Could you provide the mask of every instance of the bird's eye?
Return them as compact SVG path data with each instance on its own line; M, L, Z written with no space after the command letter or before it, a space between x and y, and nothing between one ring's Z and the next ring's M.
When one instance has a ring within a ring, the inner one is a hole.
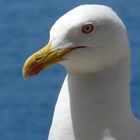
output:
M81 31L86 34L91 33L94 29L95 28L93 24L89 23L90 24L86 24L82 26L82 30Z

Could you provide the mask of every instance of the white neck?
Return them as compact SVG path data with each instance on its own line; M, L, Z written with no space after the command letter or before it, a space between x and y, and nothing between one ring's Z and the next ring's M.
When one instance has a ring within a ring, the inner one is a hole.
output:
M96 140L100 139L101 140L103 138L100 138L102 134L100 133L107 133L109 132L107 131L112 129L112 131L128 125L128 122L131 122L132 118L130 103L130 93L129 88L130 84L129 67L129 62L125 60L120 62L116 65L88 75L68 74L68 85L70 96L70 103L72 119L74 131L76 139L77 140L92 140L89 138L94 138Z

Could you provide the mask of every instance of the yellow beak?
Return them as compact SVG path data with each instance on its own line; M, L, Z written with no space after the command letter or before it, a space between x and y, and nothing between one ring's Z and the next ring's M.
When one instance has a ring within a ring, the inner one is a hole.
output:
M52 49L52 44L49 42L47 45L37 52L29 57L26 61L23 67L23 75L25 78L29 78L29 77L37 75L38 73L47 67L51 65L59 62L65 60L64 55L77 48L82 48L81 46L68 48L58 49L54 51Z

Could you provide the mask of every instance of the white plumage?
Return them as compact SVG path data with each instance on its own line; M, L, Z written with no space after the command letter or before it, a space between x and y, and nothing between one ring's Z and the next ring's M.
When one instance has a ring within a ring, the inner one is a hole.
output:
M50 33L50 39L48 44L43 48L28 58L23 67L23 73L24 77L30 77L35 75L48 66L60 62L66 69L68 73L61 90L59 96L55 109L52 124L50 131L48 140L140 140L140 124L134 117L131 110L130 99L130 53L127 33L124 24L115 12L109 7L101 5L82 5L72 10L57 20L55 24L52 27Z
M63 84L55 109L51 129L50 128L49 140L140 140L140 124L133 116L131 112L130 101L130 64L130 57L127 36L126 30L124 25L120 19L114 11L108 7L100 5L83 5L74 9L67 13L59 19L56 22L53 26L50 33L50 40L55 48L63 48L71 46L81 45L88 46L87 48L76 50L66 55L67 60L61 63L68 70L68 74ZM95 26L95 30L93 33L85 35L80 32L81 25L87 22L92 22Z

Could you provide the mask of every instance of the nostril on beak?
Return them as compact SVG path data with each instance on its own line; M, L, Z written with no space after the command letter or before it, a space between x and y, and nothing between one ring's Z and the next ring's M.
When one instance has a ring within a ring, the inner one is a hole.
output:
M42 57L40 57L36 58L36 62L38 62L44 59L43 55Z

